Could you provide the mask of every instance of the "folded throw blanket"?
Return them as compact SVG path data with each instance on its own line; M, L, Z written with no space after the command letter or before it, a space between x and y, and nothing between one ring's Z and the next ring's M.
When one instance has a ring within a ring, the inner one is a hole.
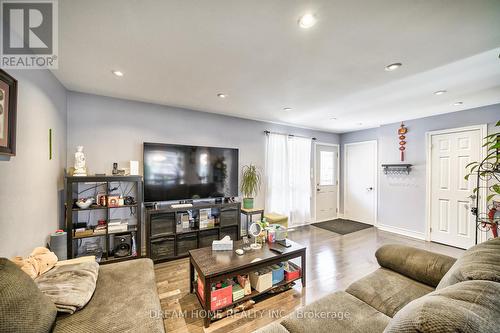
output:
M54 302L59 312L68 313L72 314L76 311L84 307L90 300L95 290L99 266L95 261L91 262L85 262L67 265L57 266L34 280L40 290Z
M50 270L57 263L58 259L56 255L52 252L46 248L42 247L36 247L33 251L26 259L20 256L17 256L11 259L11 260L33 279L42 274Z

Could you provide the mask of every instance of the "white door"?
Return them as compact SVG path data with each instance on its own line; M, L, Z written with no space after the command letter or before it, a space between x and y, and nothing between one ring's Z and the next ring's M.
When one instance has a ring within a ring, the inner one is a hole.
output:
M377 141L367 141L358 143L346 144L344 147L345 152L344 185L344 215L346 219L369 224L374 225L376 220L377 194L376 186L377 186Z
M474 177L470 177L469 181L465 181L466 165L471 162L480 160L481 150L481 129L463 131L430 135L431 150L430 183L430 220L430 237L432 241L463 248L467 248L475 244L475 229L474 216L470 213L471 207L471 197L474 186Z
M331 220L337 218L337 203L338 181L338 146L319 144L315 144L315 165L316 215L316 222Z

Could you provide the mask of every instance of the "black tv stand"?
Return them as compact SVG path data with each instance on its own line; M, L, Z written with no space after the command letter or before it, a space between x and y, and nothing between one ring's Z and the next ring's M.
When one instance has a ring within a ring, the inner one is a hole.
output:
M192 203L192 207L178 208L171 207L171 203L165 203L156 209L152 208L146 208L146 252L148 257L152 259L155 263L187 257L189 250L204 247L211 246L213 240L218 240L229 234L232 240L237 240L241 238L241 205L239 202L233 203L218 203L203 201ZM209 210L214 217L214 226L205 228L200 227L200 210ZM188 228L183 228L182 218L186 219L186 214L193 218Z

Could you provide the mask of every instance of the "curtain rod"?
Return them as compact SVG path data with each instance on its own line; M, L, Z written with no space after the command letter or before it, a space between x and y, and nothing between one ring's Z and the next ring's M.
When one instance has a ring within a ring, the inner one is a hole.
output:
M299 137L303 138L312 139L314 141L318 139L314 137L309 137L298 135L283 133L276 132L272 132L268 130L265 130L264 132L266 135L271 134L288 135L286 136L293 137Z

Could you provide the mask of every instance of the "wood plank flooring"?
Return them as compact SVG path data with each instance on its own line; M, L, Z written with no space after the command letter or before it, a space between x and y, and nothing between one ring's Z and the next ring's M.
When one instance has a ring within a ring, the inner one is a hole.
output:
M375 251L382 245L392 243L404 244L456 257L464 251L459 249L434 243L421 241L370 228L343 236L326 230L311 226L305 226L289 232L289 238L295 241L307 246L307 288L302 288L300 281L290 290L257 303L253 309L212 323L209 328L204 329L201 307L195 295L189 293L189 269L188 258L160 264L155 266L157 285L165 320L164 321L166 331L170 333L191 332L196 333L200 332L223 333L236 331L241 333L249 332L266 325L288 314L298 307L308 304L334 291L345 289L351 283L375 270L379 267L374 256Z

